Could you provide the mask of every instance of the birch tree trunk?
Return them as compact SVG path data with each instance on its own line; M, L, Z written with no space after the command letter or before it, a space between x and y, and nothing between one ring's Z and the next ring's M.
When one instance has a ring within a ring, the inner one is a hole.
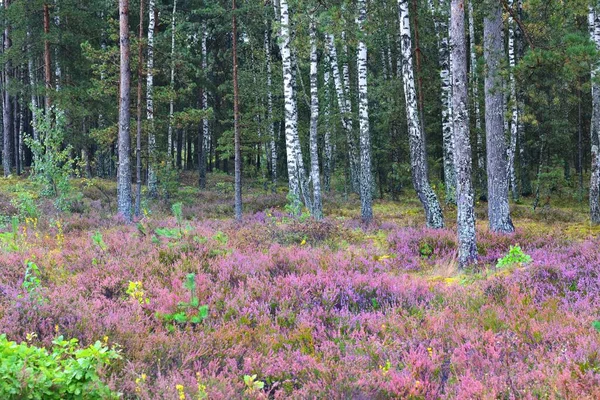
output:
M58 93L61 89L62 71L59 56L59 46L56 46L54 50L55 66L55 88ZM54 22L59 32L60 32L61 19L60 16L60 8L58 2L58 0L54 0L55 10ZM60 36L59 39L60 42Z
M438 0L437 10L432 0L428 0L430 8L434 18L434 25L438 42L438 59L440 71L441 87L442 117L443 161L446 195L446 202L456 204L456 171L454 163L453 124L452 79L450 69L450 52L448 38L448 31L449 7L448 0Z
M591 169L590 192L589 198L590 206L590 215L592 223L596 224L600 224L600 131L600 86L597 82L598 76L600 72L600 68L597 64L592 66L591 74L592 88L592 110L591 133ZM589 27L591 39L595 44L597 49L600 50L600 13L597 7L590 6L589 11Z
M237 51L237 35L236 4L235 0L232 0L232 34L233 78L234 110L234 138L235 168L235 219L240 222L242 218L242 183L241 170L242 166L241 153L240 126L239 125L239 101L238 78Z
M324 145L325 146L324 153L325 158L323 163L324 167L324 190L329 192L331 188L331 178L333 163L333 150L331 134L331 121L330 114L331 94L330 89L331 81L330 64L329 55L325 53L324 69L325 67L324 76L324 96L325 100L324 105L324 118L325 122Z
M168 131L167 145L168 147L167 152L170 164L173 160L173 126L174 104L175 78L175 40L176 22L177 0L173 0L173 4L171 26L171 49L170 82L169 114Z
M371 157L371 145L369 119L367 75L367 48L365 42L362 40L366 34L364 26L367 16L367 7L366 0L358 0L358 16L356 21L361 40L358 41L357 58L358 84L359 100L360 152L360 183L361 215L362 219L365 223L369 223L373 219L372 200L372 180Z
M280 0L280 13L281 17L280 28L281 49L284 90L285 116L285 129L287 164L290 192L297 206L303 197L305 206L309 209L312 209L310 198L306 186L306 177L303 164L298 132L297 107L297 102L295 94L293 64L291 50L291 41L289 19L289 12L287 0Z
M508 19L508 52L510 73L509 74L510 104L511 108L510 133L510 140L508 148L508 172L510 183L510 187L514 201L519 200L519 191L517 186L516 167L515 165L516 161L515 154L516 156L519 122L519 108L514 71L516 64L515 39L515 23L511 14L509 12ZM508 0L508 6L512 8L515 0Z
M38 102L36 92L36 72L35 72L33 56L31 50L32 43L31 42L31 34L29 29L27 30L28 54L28 70L29 84L31 93L31 97L30 102L32 109L32 131L34 140L37 141L38 139L37 122Z
M155 0L149 0L149 22L148 29L147 50L146 105L148 125L148 190L150 198L156 198L158 191L158 186L157 177L155 169L156 163L156 143L154 117L154 103L153 99L154 87L154 37L156 20L155 19L156 14Z
M341 35L343 56L342 71L344 97L348 123L347 139L348 143L348 153L350 169L351 185L354 192L360 192L360 169L355 134L353 128L353 120L352 103L350 79L348 49L346 37L346 32L342 31Z
M469 20L470 68L471 74L470 74L472 93L472 101L475 121L476 139L477 147L476 151L477 163L477 183L482 194L487 194L485 170L485 150L480 108L479 97L479 81L477 67L477 57L475 47L475 32L474 21L473 0L468 0Z
M316 23L314 15L310 15L310 86L311 98L310 139L311 173L311 178L313 190L313 204L312 215L317 220L321 220L323 217L321 193L320 176L318 153L318 130L319 110L318 87L317 41Z
M408 9L408 0L398 0L400 25L402 74L406 106L411 164L413 183L418 196L425 210L427 226L431 228L442 228L444 224L442 212L437 196L429 184L424 135L420 124L413 68L411 33Z
M11 84L10 75L12 71L11 61L7 60L4 65L3 78L3 131L3 167L4 177L11 175L12 163L12 137L13 127L12 100L8 90ZM11 46L11 32L9 23L5 18L4 43L4 55ZM11 2L10 0L5 0L4 3L5 10L9 9Z
M50 33L50 28L49 5L46 3L44 3L43 17L44 33L45 36L44 41L44 77L46 90L45 97L45 101L46 115L48 118L50 114L51 102L52 78L51 64L50 43L48 37Z
M273 117L272 79L271 47L270 32L270 27L267 23L267 29L265 29L264 40L267 80L267 109L268 129L268 133L270 140L269 148L271 164L271 177L274 191L277 183L277 162L278 158L274 126Z
M202 121L201 129L201 133L198 144L199 162L199 185L202 190L206 187L207 159L207 155L209 151L209 143L210 133L209 120L205 117ZM208 70L208 57L207 44L208 30L206 20L202 24L202 30L201 47L202 61L201 63L203 71L206 77ZM202 89L201 100L201 106L204 111L207 111L208 107L208 92L206 87Z
M130 77L131 73L130 68L130 59L129 20L129 0L119 0L120 28L120 105L119 118L118 149L119 161L117 187L117 200L118 212L126 221L131 221L131 180L130 157L130 84L131 86Z
M451 65L454 137L454 158L457 171L457 209L458 253L459 268L463 268L477 261L476 232L474 206L474 193L471 179L472 173L472 160L469 128L468 99L467 56L465 32L465 0L451 0L450 41L453 53Z
M485 90L485 107L487 159L488 199L488 209L490 229L495 232L510 233L515 230L511 220L508 197L509 187L507 172L506 147L504 132L504 124L502 82L500 71L502 61L504 57L504 46L502 38L502 32L503 24L500 3L494 3L484 19L484 56L486 63Z

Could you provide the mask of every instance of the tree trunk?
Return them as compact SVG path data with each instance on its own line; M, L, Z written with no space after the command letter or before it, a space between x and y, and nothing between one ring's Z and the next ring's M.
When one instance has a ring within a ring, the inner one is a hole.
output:
M61 88L62 70L59 57L59 46L56 46L54 50L55 64L55 88L57 92L60 91ZM60 18L60 9L58 4L58 0L54 0L55 10L54 22L56 26L58 31L60 32L61 19ZM59 41L60 43L60 36Z
M3 86L3 94L4 98L3 107L3 165L4 178L11 174L12 164L12 139L13 125L12 100L8 90L11 84L10 75L12 71L11 61L9 59L5 61L3 75L4 79ZM4 45L4 55L11 46L11 32L9 22L5 18ZM10 7L11 1L9 0L4 0L5 11Z
M360 193L360 168L357 147L356 139L353 127L353 120L352 103L350 79L348 49L346 37L346 32L342 31L341 35L343 56L342 71L343 85L345 105L345 109L347 114L348 128L347 134L348 148L348 153L350 169L352 191Z
M591 134L591 169L590 192L589 198L591 223L600 224L600 128L600 86L597 82L598 76L600 69L599 65L594 65L591 72L592 92L592 109ZM590 6L589 13L589 27L591 39L595 44L597 50L600 50L600 12L596 7Z
M198 143L200 157L199 158L199 185L202 190L206 187L207 159L207 153L209 153L209 139L210 135L209 126L209 120L205 117L202 121L200 139ZM202 24L202 37L201 41L202 63L202 68L203 72L207 77L208 67L208 57L207 44L208 30L206 20ZM208 108L208 92L205 86L201 93L202 109L206 112Z
M517 186L516 167L516 156L519 122L519 105L517 95L516 84L514 74L514 70L516 66L515 31L515 22L509 13L508 20L508 52L510 72L509 77L510 101L511 112L510 129L510 140L508 148L508 171L510 187L514 201L519 200L519 191ZM513 0L508 0L509 7L513 7Z
M171 48L170 71L170 85L169 108L167 151L169 163L173 163L173 125L175 80L175 42L176 22L177 0L173 0L173 4L171 26Z
M476 139L477 147L476 151L477 163L477 183L480 191L483 196L487 197L487 192L485 170L485 151L482 125L479 98L479 81L477 67L477 57L475 49L475 34L474 21L473 0L468 0L469 14L469 35L471 76L470 74L472 93L472 101L475 121Z
M119 214L128 221L131 221L131 180L130 157L130 78L131 73L130 68L130 52L129 29L129 0L119 0L120 26L120 104L119 121L118 144L119 161L117 185L117 202Z
M141 198L142 176L141 153L142 118L142 90L143 68L143 58L144 12L144 8L145 0L140 0L140 17L138 39L138 69L137 73L138 77L137 94L137 115L136 148L136 182L135 215L139 217L141 210Z
M31 94L32 120L32 128L33 138L36 142L38 139L37 122L37 118L38 104L36 92L36 75L31 47L32 46L30 30L28 28L27 34L28 44L27 48L28 56L28 71L29 83Z
M425 210L427 226L431 228L442 228L444 224L441 208L437 197L430 185L428 179L428 173L424 135L419 118L417 98L412 60L412 48L410 23L408 9L408 0L398 0L400 25L402 70L408 127L410 154L413 183L418 196Z
M449 5L447 0L439 0L437 10L433 4L433 0L429 0L429 6L434 17L434 25L438 42L438 48L441 85L442 121L443 155L444 178L446 197L446 203L456 204L456 171L454 163L453 124L452 80L450 70L450 52L448 40L448 29Z
M270 27L267 23L267 28L265 31L264 43L265 49L267 81L267 109L268 131L270 142L271 176L273 186L273 190L275 190L277 182L277 162L278 158L274 127L273 114L272 81L271 47L270 36Z
M358 44L357 55L358 86L359 98L360 154L360 183L361 215L362 219L365 223L369 223L373 219L372 200L372 179L371 144L369 120L367 73L367 48L364 40L359 40ZM366 0L358 0L358 11L357 24L361 39L366 35L364 27L367 17L367 7Z
M235 160L235 217L237 221L241 221L242 217L242 181L241 170L242 166L241 151L240 129L239 122L239 100L238 77L237 52L237 36L236 5L235 0L232 0L232 27L233 79L234 105L234 142Z
M330 84L331 86L330 77L330 65L329 54L325 54L324 88L324 95L325 99L324 106L325 130L324 137L324 143L325 147L324 152L325 159L324 160L324 190L329 192L331 188L331 175L333 171L333 150L331 134L331 127L330 108L331 101Z
M315 16L311 14L310 19L310 86L311 98L310 137L311 174L313 190L313 204L312 215L317 220L321 220L323 217L321 193L320 176L318 153L318 130L319 110L318 87L317 41L317 32Z
M474 208L474 193L471 179L472 173L472 160L469 127L468 102L467 54L464 22L465 16L465 0L451 0L450 36L451 48L453 52L451 59L452 93L454 134L453 138L455 151L454 158L457 171L457 205L458 255L459 267L463 268L477 261L476 232Z
M44 5L44 32L45 36L44 41L44 61L45 83L46 90L45 99L45 104L46 112L47 116L49 116L51 105L52 76L51 65L50 42L49 43L50 26L49 7L46 2Z
M503 85L500 73L501 64L504 57L504 46L502 38L503 21L500 3L494 4L484 19L484 56L486 63L485 90L485 108L487 156L488 202L488 209L490 228L493 232L508 233L515 231L511 220L508 197L509 186L507 173L506 144L504 132L503 96L502 89Z
M158 193L158 185L156 172L155 168L157 159L156 154L156 143L154 117L154 104L153 100L154 86L154 37L156 18L155 0L149 0L149 20L147 45L148 49L147 70L146 105L148 125L148 193L150 198L155 198Z

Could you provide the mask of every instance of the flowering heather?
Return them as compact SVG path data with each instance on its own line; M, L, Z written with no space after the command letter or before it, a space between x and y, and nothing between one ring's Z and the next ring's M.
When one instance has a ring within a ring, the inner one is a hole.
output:
M79 340L86 346L98 340L121 346L123 358L103 372L105 381L126 398L155 399L309 398L402 399L480 399L515 398L600 399L600 333L592 325L600 316L600 247L594 233L572 235L525 217L514 235L502 236L489 233L484 225L477 227L481 260L475 271L456 273L456 238L452 229L433 231L413 223L411 215L392 203L381 203L375 208L376 222L367 228L359 222L357 208L342 210L321 222L292 220L281 210L282 194L251 198L255 213L246 215L243 224L215 217L208 205L185 206L182 224L173 217L157 215L144 218L139 224L126 225L95 212L42 221L36 225L21 223L15 245L3 244L0 251L0 332L18 343L34 336L33 343L47 347L58 334ZM496 262L516 243L533 258L531 263L496 269ZM208 306L208 315L199 324L188 321L198 311L191 306L190 288L183 285L192 273L197 304ZM26 261L37 263L40 286L33 293L24 287ZM180 311L182 320L167 321Z

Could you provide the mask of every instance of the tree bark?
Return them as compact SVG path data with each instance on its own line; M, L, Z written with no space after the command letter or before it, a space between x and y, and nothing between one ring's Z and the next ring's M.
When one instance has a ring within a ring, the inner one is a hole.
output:
M359 99L360 155L360 183L361 215L362 219L365 223L369 223L373 219L372 200L372 189L373 191L372 176L371 145L369 119L367 73L367 47L363 39L366 34L364 27L367 17L367 7L366 0L358 0L358 16L356 21L361 39L358 43L357 56L358 84Z
M167 144L167 151L169 163L173 163L173 124L174 108L175 74L175 42L176 22L177 0L173 0L173 4L171 26L171 48L170 71L170 85L169 108L168 133Z
M515 25L513 17L509 13L508 20L508 51L510 74L509 72L510 106L511 110L510 131L510 138L507 155L508 155L508 171L510 187L514 201L519 200L519 191L517 186L516 165L516 155L519 124L520 124L519 108L514 71L516 66L515 31ZM513 0L508 0L509 7L513 8Z
M485 108L486 130L487 164L488 194L488 209L490 229L495 232L504 233L512 233L514 229L510 215L508 196L509 186L507 173L506 144L504 133L503 95L502 90L503 86L500 71L501 64L504 57L504 46L502 38L502 30L503 26L501 5L494 3L484 19L484 56L486 64L485 89Z
M310 137L311 173L311 178L313 190L313 204L312 215L317 220L321 220L323 217L320 178L320 172L318 154L318 130L319 110L318 87L317 40L317 31L315 17L311 14L310 19L310 86L311 98Z
M209 121L206 117L202 120L201 129L200 128L201 133L198 144L199 162L199 185L202 190L206 187L207 159L207 154L209 151L209 139L210 135L209 126ZM202 54L202 69L206 77L208 70L208 59L207 42L208 30L206 20L202 24L201 52ZM202 110L207 111L208 107L208 92L206 87L203 87L201 93Z
M412 48L410 22L408 10L408 0L398 0L401 38L401 54L402 70L408 127L410 154L413 183L418 196L425 210L427 226L431 228L443 228L444 221L439 201L428 180L428 173L424 135L419 117L417 98L412 60Z
M277 161L278 159L273 117L272 79L271 47L270 34L270 26L268 23L265 31L264 44L265 49L267 81L267 108L268 130L270 141L269 150L270 148L271 172L271 178L273 186L273 190L275 190L277 182Z
M12 73L12 66L9 57L5 62L3 74L4 79L3 86L3 142L3 167L4 177L8 177L11 173L12 165L12 145L13 119L12 108L13 104L12 99L9 93L9 88L11 84L10 74ZM5 18L4 45L4 56L12 45L11 40L11 33L10 22ZM9 9L11 2L10 0L5 0L4 3L5 10Z
M237 221L241 221L242 217L242 183L241 170L242 166L240 133L239 118L239 100L238 77L237 52L237 32L236 9L236 4L235 0L232 0L232 44L233 66L233 81L234 103L234 126L235 178L235 217Z
M477 261L476 232L474 206L474 195L472 183L472 160L469 128L468 99L467 56L465 32L465 0L451 0L450 41L453 54L451 58L452 93L454 134L453 136L455 153L454 158L457 171L457 207L458 255L459 267L463 268Z
M118 213L127 221L131 221L131 180L130 157L130 83L130 78L131 74L130 67L130 51L129 28L129 0L119 0L120 28L120 105L119 118L118 149L119 163L117 185L117 197Z
M591 168L590 191L589 197L591 222L594 224L600 224L600 86L597 82L600 68L597 64L592 66L591 74L592 90L592 103L591 138ZM590 6L589 11L589 24L590 36L592 40L596 45L596 49L600 51L600 13L597 7Z
M31 38L31 33L28 27L27 36L28 44L27 48L28 56L28 71L29 83L31 94L32 120L32 128L33 138L36 142L38 139L37 122L38 102L36 92L36 74L34 66L34 62L32 53L31 49L32 45Z
M158 193L158 182L155 168L156 164L156 143L154 117L154 70L154 38L156 19L156 15L155 0L149 0L149 16L147 52L147 66L146 105L148 125L148 193L150 198L155 198Z
M144 8L145 0L140 0L140 18L138 38L138 68L137 73L138 77L137 92L137 115L136 148L136 184L135 215L139 217L141 210L141 198L142 176L141 153L142 118L142 90L143 68L143 46L144 24Z
M325 99L324 106L325 131L324 136L324 163L323 161L324 169L324 190L329 192L331 188L331 175L333 171L333 150L331 134L331 121L330 114L331 94L330 90L331 80L330 64L329 55L325 53L324 80L324 95Z
M47 116L49 115L51 106L52 75L51 66L50 41L49 43L50 24L49 9L49 5L45 2L43 11L44 23L44 32L45 36L44 41L44 61L45 83L46 88L45 101L45 105Z

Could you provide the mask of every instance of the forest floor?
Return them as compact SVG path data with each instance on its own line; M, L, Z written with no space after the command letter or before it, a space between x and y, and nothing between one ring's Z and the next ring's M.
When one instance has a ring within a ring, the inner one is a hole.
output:
M83 346L96 342L120 349L122 357L100 372L104 380L126 398L155 399L320 398L324 399L445 398L473 399L522 398L600 399L600 296L600 228L589 225L586 204L550 204L533 211L528 201L511 207L516 233L500 236L487 231L485 203L477 204L479 264L468 272L456 270L455 209L446 206L446 230L426 230L422 210L413 193L407 191L398 201L376 200L374 222L368 227L360 223L358 198L339 195L325 196L325 221L290 217L285 208L285 189L273 194L257 185L246 189L244 223L233 222L233 191L225 176L211 176L207 191L196 190L193 176L184 176L179 192L169 201L143 202L143 218L129 226L115 217L116 184L101 180L79 180L74 185L84 194L70 213L58 213L51 200L39 197L37 184L27 180L0 180L0 313L0 334L38 346L50 346L54 337L78 338ZM517 244L522 248L502 263L497 263Z

